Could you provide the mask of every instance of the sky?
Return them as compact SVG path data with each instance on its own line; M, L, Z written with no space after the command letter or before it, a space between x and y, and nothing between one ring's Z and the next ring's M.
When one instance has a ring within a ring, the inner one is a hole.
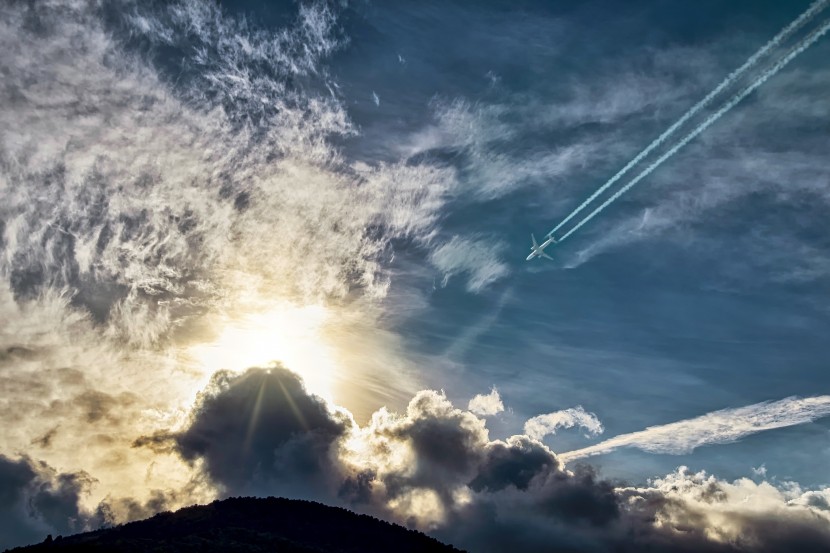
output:
M348 1L328 2L47 0L0 5L0 539L2 549L230 496L273 495L317 500L408 525L468 551L821 551L830 547L830 385L826 337L830 331L830 248L826 213L830 205L830 164L827 154L830 37L822 36L574 234L546 251L555 259L526 261L531 233L541 238L701 99L811 5L816 12L617 183L612 194L785 56L830 18L830 2L719 1Z

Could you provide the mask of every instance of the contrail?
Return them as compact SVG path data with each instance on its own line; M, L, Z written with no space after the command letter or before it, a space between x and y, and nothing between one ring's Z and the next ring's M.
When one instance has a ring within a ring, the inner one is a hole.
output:
M644 430L618 436L589 447L557 455L564 463L587 457L607 453L625 447L634 447L647 452L677 455L686 454L703 445L731 443L749 435L768 430L808 423L830 415L830 395L804 398L790 397L778 401L764 402L743 407L719 410L698 417L664 425L650 427Z
M712 114L702 123L687 135L678 143L657 159L627 184L593 211L569 231L559 239L559 243L567 238L652 172L710 126L742 100L758 88L830 30L830 20L826 20L822 26L808 35L783 58L767 70L757 79L741 91L733 96L727 103L716 112Z
M552 230L546 236L550 236L553 234L584 209L594 200L622 177L633 167L642 160L656 148L663 144L676 130L697 114L725 89L731 85L743 74L754 65L773 48L779 45L790 37L826 7L829 0L817 0L804 12L755 53L741 66L728 75L722 82L705 97L691 108L627 164L566 217Z

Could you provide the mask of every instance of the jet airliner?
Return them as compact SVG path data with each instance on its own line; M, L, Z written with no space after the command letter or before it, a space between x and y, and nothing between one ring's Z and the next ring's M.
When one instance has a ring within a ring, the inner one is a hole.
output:
M550 260L554 260L550 256L544 253L545 248L557 242L556 241L553 236L548 237L540 246L536 240L533 234L531 236L532 240L531 253L527 256L526 260L529 261L537 257L543 257Z

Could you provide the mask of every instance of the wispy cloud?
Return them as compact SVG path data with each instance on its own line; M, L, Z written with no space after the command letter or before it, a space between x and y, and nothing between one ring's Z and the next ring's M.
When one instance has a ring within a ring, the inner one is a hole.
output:
M296 83L294 74L326 82L319 69L320 59L335 48L333 13L321 3L301 6L294 25L271 35L226 15L213 3L190 0L172 4L158 13L138 10L130 19L138 34L180 50L186 75L175 82L156 70L148 60L137 59L110 35L94 13L74 3L71 11L43 9L37 15L48 35L28 32L22 7L4 6L0 39L4 52L5 89L0 95L3 172L3 254L0 267L18 298L32 298L49 287L75 289L74 303L97 311L115 337L146 345L197 314L235 301L227 293L252 285L273 295L310 299L341 298L357 288L367 297L383 296L387 280L380 260L392 238L421 238L432 233L452 172L425 164L348 165L329 140L356 132L339 100Z
M462 175L457 185L465 201L486 201L501 197L527 186L538 186L555 178L571 174L586 164L591 156L602 147L598 142L584 141L569 143L550 149L531 148L518 150L516 144L521 142L523 134L541 129L540 119L548 119L552 126L582 125L585 121L562 120L563 117L582 118L563 106L550 107L534 101L529 107L524 105L471 103L460 99L452 101L436 101L434 105L434 122L412 135L400 148L400 154L410 156L438 149L449 150L463 154L457 160Z
M604 214L574 237L580 249L567 264L575 267L606 251L641 241L658 239L670 241L674 247L688 248L714 237L722 244L734 245L746 255L730 256L730 267L746 267L757 276L768 275L774 279L786 278L788 273L801 280L825 277L829 274L827 261L830 257L826 245L799 231L820 228L821 220L808 211L799 216L797 228L771 215L805 204L829 206L828 161L820 146L821 138L813 129L813 122L827 110L815 84L830 82L830 73L819 67L806 70L794 68L781 73L762 87L753 101L732 111L665 166L651 175L635 195L643 207L634 210L621 206ZM758 209L759 198L763 201L766 217L747 220L741 216L742 208ZM721 252L725 248L716 244L713 251Z
M443 275L444 287L454 275L463 274L467 275L467 289L472 292L477 292L500 279L508 275L510 271L508 265L500 259L500 252L505 251L505 246L502 242L480 236L469 237L455 236L448 241L436 248L430 256L430 261Z
M818 396L806 398L791 397L776 401L770 401L737 408L719 410L694 418L665 425L649 427L645 430L618 436L589 447L560 454L562 461L569 461L610 452L625 447L634 447L648 452L678 455L688 453L703 445L730 443L762 431L808 423L820 418L830 415L830 396Z

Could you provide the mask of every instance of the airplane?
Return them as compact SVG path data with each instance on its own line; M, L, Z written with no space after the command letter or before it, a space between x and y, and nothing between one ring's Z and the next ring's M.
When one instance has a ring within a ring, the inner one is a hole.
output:
M544 254L544 249L552 244L556 243L556 239L552 236L548 237L540 246L537 242L533 233L531 236L532 240L532 244L531 248L532 252L527 256L526 260L529 261L536 257L543 257L550 260L554 259L545 253Z

